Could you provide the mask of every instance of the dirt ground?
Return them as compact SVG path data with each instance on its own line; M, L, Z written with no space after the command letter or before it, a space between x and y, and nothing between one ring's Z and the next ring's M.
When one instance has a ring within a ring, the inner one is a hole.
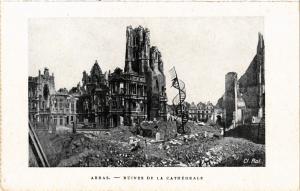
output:
M69 131L63 131L52 134L45 131L37 131L39 138L51 166L70 167L77 167L81 166L94 167L153 167L168 166L172 167L179 166L199 167L228 166L265 166L265 145L257 144L241 138L225 137L220 136L220 129L215 126L200 126L190 122L186 125L190 127L190 134L186 135L180 135L176 134L176 127L175 123L169 122L161 122L158 126L157 130L161 135L161 140L156 142L155 137L143 137L136 134L136 128L125 126L114 128L109 131L86 131L73 134ZM30 166L36 165L29 161Z

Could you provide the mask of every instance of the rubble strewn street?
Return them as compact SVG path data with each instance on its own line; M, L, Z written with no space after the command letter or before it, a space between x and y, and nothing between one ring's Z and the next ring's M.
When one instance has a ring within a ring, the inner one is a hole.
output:
M65 167L69 166L98 167L144 167L173 166L200 167L225 166L265 166L265 149L264 145L265 141L265 92L264 69L264 55L265 48L263 35L259 32L255 55L252 60L243 74L232 71L225 73L225 91L212 91L206 92L204 87L213 88L207 82L214 84L221 81L212 82L217 75L212 74L208 76L206 80L202 80L203 75L197 73L193 81L199 89L194 89L188 75L183 75L195 71L188 66L189 71L183 74L183 68L176 64L169 69L169 80L166 76L164 67L170 67L170 54L168 49L163 49L164 55L158 46L152 44L150 40L150 29L141 25L134 27L129 24L126 28L126 36L124 67L120 66L104 70L108 60L95 61L89 70L84 64L81 79L75 79L69 88L63 87L56 89L54 72L43 65L44 70L35 71L32 76L28 76L28 96L30 159L29 166L40 166L44 167L55 166ZM65 74L75 75L78 71L69 71ZM169 92L167 78L174 92ZM216 105L208 100L218 98ZM168 64L163 63L165 58ZM230 70L235 70L229 65Z
M225 137L220 136L219 129L217 126L208 126L210 125L201 126L191 122L187 123L192 133L184 135L176 134L176 125L172 122L157 122L158 127L157 132L161 133L161 140L156 140L156 137L144 137L136 133L136 128L125 126L116 127L107 131L81 131L74 134L69 131L59 131L54 134L49 133L46 131L37 131L40 140L51 166L82 167L80 166L93 167L99 166L108 167L199 167L230 166L265 166L265 145L257 144L241 138ZM29 164L34 166L33 161Z

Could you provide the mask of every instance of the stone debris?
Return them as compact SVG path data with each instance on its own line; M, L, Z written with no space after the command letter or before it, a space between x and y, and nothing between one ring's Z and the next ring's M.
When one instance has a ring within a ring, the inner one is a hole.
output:
M205 137L205 132L192 130L191 134L185 135L178 135L168 140L156 141L155 138L148 138L133 134L127 131L125 127L110 130L110 136L104 132L94 135L89 133L85 133L57 135L53 135L44 143L55 145L56 151L49 152L50 147L46 147L45 149L53 166L99 166L106 167L110 166L117 167L149 167L153 166L157 167L170 166L204 167L219 166L262 166L265 164L264 159L264 145L255 144L249 141L243 139L233 138L219 138L212 136ZM263 159L260 164L242 164L245 157L251 158ZM55 157L56 163L53 163ZM208 133L214 133L207 131ZM204 125L202 128L205 129Z
M110 132L106 132L103 134L110 136L111 135Z
M163 149L163 144L159 144L158 148L161 149Z
M170 144L175 145L182 145L182 144L179 140L173 139L170 141L169 142Z

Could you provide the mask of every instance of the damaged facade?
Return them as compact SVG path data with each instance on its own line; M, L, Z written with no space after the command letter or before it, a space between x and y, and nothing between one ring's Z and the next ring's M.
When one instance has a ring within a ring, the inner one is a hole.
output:
M150 33L148 29L140 26L134 29L128 25L126 32L126 43L125 64L124 71L118 67L111 73L103 73L97 61L94 64L89 74L85 70L83 73L82 82L68 91L56 92L54 86L54 76L48 76L48 68L43 76L39 74L38 78L29 77L29 119L32 121L40 121L40 119L65 124L75 121L80 124L103 128L114 127L121 125L131 125L134 123L138 123L144 120L167 120L167 115L166 104L167 100L166 91L166 84L161 53L156 46L150 46ZM56 117L49 118L51 112L49 109L58 104L58 112L62 106L64 112L75 112L69 116L61 114ZM37 103L42 105L36 110ZM72 110L67 110L68 106ZM44 111L48 114L44 116ZM45 111L40 108L46 108ZM63 116L63 121L60 120ZM69 102L73 104L68 105ZM45 91L42 91L44 87ZM53 101L58 100L58 102Z
M167 116L166 105L167 100L166 91L166 85L161 54L158 48L150 45L150 33L148 29L140 26L134 29L130 26L128 26L126 32L126 43L125 64L124 71L118 68L108 76L110 86L110 90L112 105L110 114L112 119L113 126L119 125L123 123L130 126L133 122L138 123L144 120L150 120L157 119L166 120Z
M255 56L244 74L238 79L236 72L230 72L226 74L225 79L225 93L222 98L219 99L217 106L222 108L224 113L224 119L226 127L230 127L232 125L248 123L264 123L265 111L265 88L264 65L264 41L263 37L259 32L259 36L257 48L257 52Z
M109 97L109 91L107 78L105 73L103 73L97 61L96 60L89 74L85 71L83 71L82 78L82 85L79 83L76 88L72 88L70 93L71 93L78 98L77 107L77 115L78 123L91 124L94 126L107 126L108 121L107 116L108 118L109 107L108 103Z
M213 117L214 107L212 103L210 102L205 103L201 102L200 101L197 105L193 102L192 102L189 107L188 110L189 114L189 118L192 120L197 121L207 122L209 120Z
M76 104L77 100L74 96L69 95L67 89L61 89L58 91L55 90L54 74L50 75L49 73L49 69L45 67L43 75L40 70L38 76L28 78L28 97L29 119L30 121L41 126L58 125L70 125L76 121Z

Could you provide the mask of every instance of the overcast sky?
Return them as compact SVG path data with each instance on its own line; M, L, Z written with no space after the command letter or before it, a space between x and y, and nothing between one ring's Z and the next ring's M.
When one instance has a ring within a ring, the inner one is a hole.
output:
M131 25L136 28L139 24L150 29L150 41L152 46L157 46L161 52L164 65L164 69L167 81L167 91L169 103L177 92L171 85L169 71L174 65L179 78L185 82L187 93L187 101L197 103L200 101L205 102L210 101L215 104L224 92L225 82L225 74L232 71L238 72L238 78L244 73L255 55L258 39L258 32L263 33L263 17L228 17L192 18L57 18L29 19L29 75L37 77L39 68L43 73L43 67L49 67L50 73L54 72L56 89L64 87L69 89L77 84L82 78L82 74L83 70L90 72L92 66L97 58L102 71L114 70L117 67L124 69L126 41L126 26Z

